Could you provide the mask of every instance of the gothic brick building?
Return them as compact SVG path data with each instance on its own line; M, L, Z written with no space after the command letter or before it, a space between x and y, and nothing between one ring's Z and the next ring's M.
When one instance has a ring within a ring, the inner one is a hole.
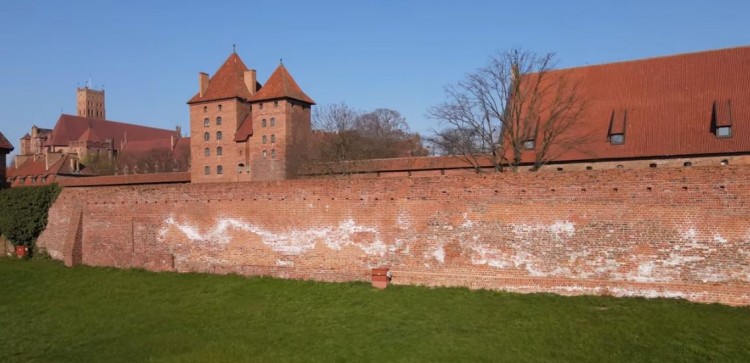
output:
M256 70L248 68L236 53L232 53L212 77L205 73L199 73L199 92L189 100L191 138L191 181L195 183L286 179L296 174L297 157L295 147L304 143L304 138L311 133L311 106L316 103L302 91L283 64L279 65L263 86L256 80Z

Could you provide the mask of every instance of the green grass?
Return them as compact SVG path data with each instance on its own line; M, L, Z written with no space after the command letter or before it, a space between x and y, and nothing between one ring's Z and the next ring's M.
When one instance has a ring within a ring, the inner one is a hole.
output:
M164 273L86 267L66 268L53 261L20 261L0 257L0 361L75 362L177 362L254 361L273 362L296 361L379 361L442 361L447 362L472 361L666 362L750 361L750 309L696 304L675 300L624 299L601 297L565 297L543 294L522 295L496 292L392 286L385 290L376 290L364 283L335 284L232 276Z

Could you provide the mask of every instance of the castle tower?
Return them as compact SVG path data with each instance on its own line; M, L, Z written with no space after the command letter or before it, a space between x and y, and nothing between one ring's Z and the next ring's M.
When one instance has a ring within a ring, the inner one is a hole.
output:
M15 149L0 131L0 187L6 184L6 155Z
M232 53L212 77L205 73L199 73L199 89L197 94L188 101L190 112L191 158L191 181L195 183L208 182L228 182L258 180L276 180L289 178L291 169L290 147L310 131L310 106L315 103L302 91L283 66L278 67L264 87L257 82L255 70L248 69L236 53Z
M77 115L83 117L106 120L105 105L105 90L95 90L87 87L77 88Z

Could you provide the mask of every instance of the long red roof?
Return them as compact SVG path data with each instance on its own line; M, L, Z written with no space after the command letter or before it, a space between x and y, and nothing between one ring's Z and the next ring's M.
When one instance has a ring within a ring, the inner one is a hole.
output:
M47 145L54 146L67 146L70 142L88 138L93 135L101 140L108 139L113 139L116 148L119 148L120 143L127 140L128 142L159 139L168 139L172 136L179 137L177 131L173 130L168 130L132 124L113 121L94 119L70 115L62 114L58 120L54 128L47 141Z
M581 122L567 133L568 138L590 134L590 138L576 150L551 150L550 155L559 154L555 161L639 158L750 152L750 47L734 48L559 70L550 74L550 80L563 75L578 84L578 93L587 104ZM607 136L624 131L624 143L620 145L611 144ZM731 125L731 137L717 137L715 127ZM533 151L524 152L524 161L533 161Z

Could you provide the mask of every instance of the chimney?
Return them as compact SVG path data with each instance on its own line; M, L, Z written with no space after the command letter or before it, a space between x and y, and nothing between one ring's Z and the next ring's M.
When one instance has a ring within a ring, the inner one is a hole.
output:
M174 135L171 135L171 150L174 150L176 142L176 139Z
M244 71L244 80L245 84L251 95L255 95L256 91L257 91L256 87L257 83L256 78L256 70L252 69Z
M209 78L208 74L204 72L200 72L199 75L199 91L200 97L204 96L207 90L209 82Z

